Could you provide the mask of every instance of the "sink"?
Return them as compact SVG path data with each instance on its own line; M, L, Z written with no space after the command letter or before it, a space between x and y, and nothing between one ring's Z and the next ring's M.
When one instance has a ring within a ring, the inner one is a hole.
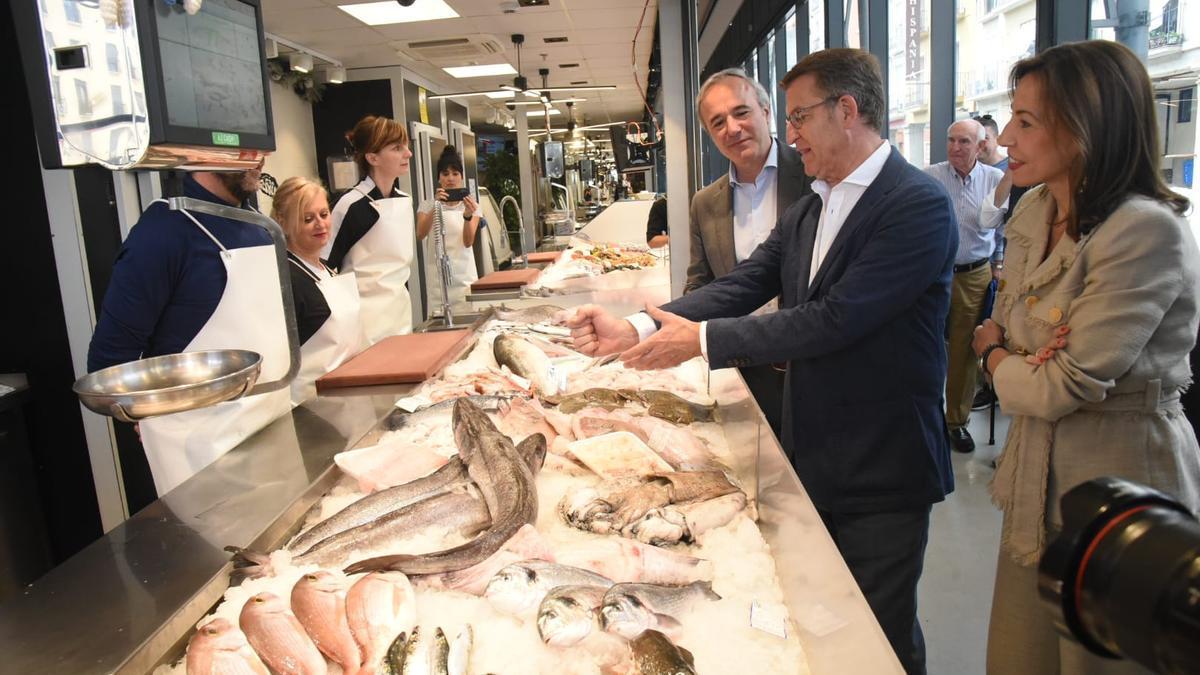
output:
M482 312L478 313L471 313L453 314L453 325L447 325L444 316L434 316L416 328L415 332L432 332L467 329L473 329L490 317L490 312Z

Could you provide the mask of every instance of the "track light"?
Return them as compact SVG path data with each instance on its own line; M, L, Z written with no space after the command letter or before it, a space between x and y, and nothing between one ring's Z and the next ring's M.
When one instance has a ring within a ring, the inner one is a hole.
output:
M301 52L296 52L289 54L288 59L290 69L298 72L305 73L311 72L313 68L313 57L309 54Z

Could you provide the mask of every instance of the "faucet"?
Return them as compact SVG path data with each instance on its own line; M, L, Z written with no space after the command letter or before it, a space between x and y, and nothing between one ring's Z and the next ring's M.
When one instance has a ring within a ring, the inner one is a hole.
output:
M523 260L525 255L524 247L523 218L520 204L514 196L510 195L505 195L501 200L499 204L499 216L504 223L504 205L511 200L518 218L518 247L520 251L520 256ZM505 224L505 231L507 236L508 231L506 221Z

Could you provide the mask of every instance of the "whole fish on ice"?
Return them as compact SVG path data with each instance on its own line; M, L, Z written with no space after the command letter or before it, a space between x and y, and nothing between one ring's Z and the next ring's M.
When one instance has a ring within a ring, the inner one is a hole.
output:
M494 608L505 613L520 616L536 609L546 593L557 587L567 585L586 585L608 589L614 582L592 571L540 560L526 560L506 566L493 577L486 588L485 595Z
M287 605L280 597L268 592L253 595L245 604L240 614L239 624L251 646L273 672L288 675L324 675L327 671L326 661L294 615L288 611Z
M186 675L268 675L268 669L250 645L244 633L225 618L215 618L199 627L189 640L186 656Z
M300 578L293 588L291 595L291 610L319 650L342 667L343 672L355 673L361 665L361 652L350 630L346 610L347 580L325 570L317 570Z

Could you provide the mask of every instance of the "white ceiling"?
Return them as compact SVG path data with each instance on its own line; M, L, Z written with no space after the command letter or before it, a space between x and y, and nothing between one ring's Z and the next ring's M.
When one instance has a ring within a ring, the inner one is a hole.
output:
M641 119L644 107L634 79L635 68L644 89L657 14L657 0L550 0L550 6L519 8L512 14L502 13L501 4L516 5L498 0L444 0L459 14L460 18L369 27L338 8L338 4L367 0L262 0L266 31L341 61L347 69L402 65L438 87L437 94L461 91L487 91L512 82L512 76L457 79L443 72L441 65L471 65L466 63L436 65L399 55L392 45L399 41L483 34L494 37L506 50L478 63L518 63L510 35L517 32L526 35L521 54L521 72L533 87L542 85L538 68L549 67L548 86L570 86L571 81L616 85L616 90L553 94L552 98L581 97L589 100L575 104L575 120L583 125ZM473 123L485 122L489 104L499 107L504 102L481 97L455 99L469 106ZM633 40L644 6L646 10L634 57ZM544 37L568 37L567 43L545 44ZM555 127L567 124L564 116L551 117ZM560 69L562 63L579 63L578 68ZM557 105L565 113L565 105Z

